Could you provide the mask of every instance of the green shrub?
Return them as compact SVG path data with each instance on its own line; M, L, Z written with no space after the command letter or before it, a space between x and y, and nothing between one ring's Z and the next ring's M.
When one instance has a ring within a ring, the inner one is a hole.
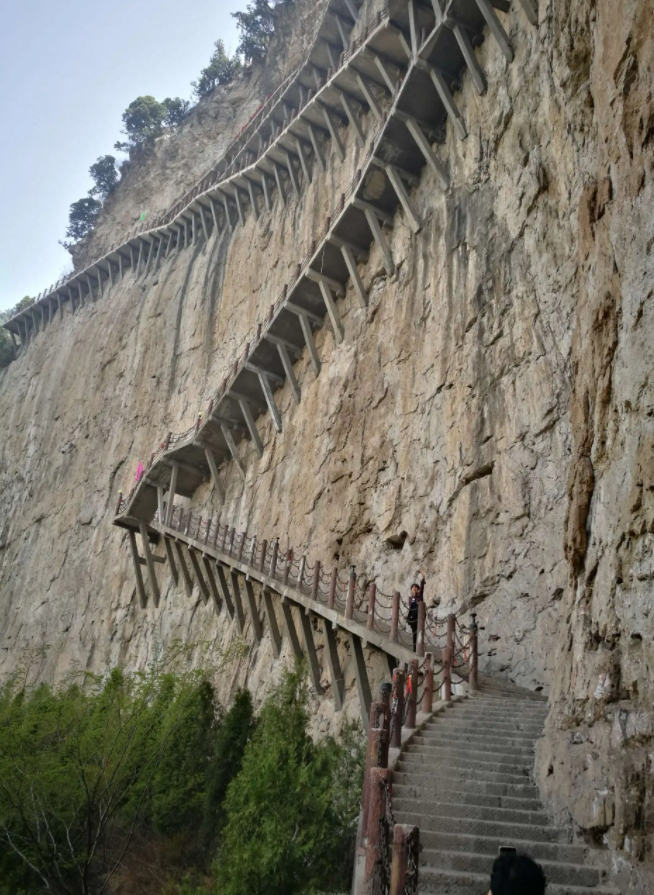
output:
M206 96L217 86L225 85L233 81L240 72L242 66L237 55L230 58L226 51L222 39L215 42L215 49L209 63L201 72L199 79L191 83L195 94L199 98Z
M352 868L343 855L351 855L358 809L363 750L344 746L330 739L315 744L308 734L308 686L304 668L285 673L281 683L266 701L253 736L245 750L241 772L228 789L225 804L227 819L219 854L217 888L218 895L308 895L319 892L341 892L348 887Z

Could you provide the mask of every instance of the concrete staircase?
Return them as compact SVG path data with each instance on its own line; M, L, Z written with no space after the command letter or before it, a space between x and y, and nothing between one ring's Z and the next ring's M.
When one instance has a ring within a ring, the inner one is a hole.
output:
M553 826L542 806L532 776L535 740L541 735L547 711L546 700L535 693L485 678L481 683L479 692L437 714L403 749L393 775L393 804L396 823L419 825L422 846L419 891L439 895L486 895L491 867L501 845L511 845L529 854L542 865L548 881L547 895L575 895L588 892L607 893L616 891L602 885L602 870L586 864L587 848L572 843L569 832Z

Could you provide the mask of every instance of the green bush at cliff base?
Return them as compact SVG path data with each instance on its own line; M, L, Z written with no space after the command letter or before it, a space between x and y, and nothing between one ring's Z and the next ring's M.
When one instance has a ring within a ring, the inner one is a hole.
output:
M220 895L309 895L320 892L342 892L350 886L356 819L359 807L363 761L362 738L349 729L341 744L330 738L314 743L308 733L308 685L303 668L285 674L281 683L265 702L254 734L245 750L241 772L229 787L225 803L227 819L217 863L216 892Z
M213 857L201 844L199 830L206 830L207 842L216 840L207 806L216 814L214 802L208 796L213 781L222 721L210 681L215 669L188 671L188 656L182 650L157 660L147 671L129 676L115 669L105 680L88 674L77 675L58 687L26 687L24 676L17 675L0 687L0 895L49 891L61 895L101 895L105 892L129 893L134 864L140 860L133 843L144 849L154 842L153 854L179 854L178 867L167 865L164 871L182 875L190 866L204 872ZM234 761L223 773L228 782L241 765ZM251 730L251 714L241 735L244 740ZM162 886L152 884L146 892L161 893Z

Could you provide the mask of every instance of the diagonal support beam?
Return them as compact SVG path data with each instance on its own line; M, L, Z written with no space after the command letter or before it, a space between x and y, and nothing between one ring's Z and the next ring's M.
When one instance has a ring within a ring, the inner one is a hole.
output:
M260 643L263 638L263 631L258 609L252 581L246 578L245 582L248 605L249 612L252 624L254 635L257 643Z
M309 122L307 125L311 142L316 160L321 172L326 172L326 165L320 143L320 138L314 127Z
M235 198L238 214L239 219L241 226L245 226L245 217L244 210L242 204L240 192L238 188L234 185Z
M186 592L188 597L192 597L193 584L186 562L184 555L182 543L176 539L175 544L175 548L178 556L178 560L180 569L184 583Z
M452 29L471 76L472 81L475 91L480 95L486 94L487 86L487 82L485 74L474 51L469 35L466 29L459 24L455 24Z
M220 482L218 474L218 470L215 458L210 448L205 447L205 456L210 470L214 488L222 504L225 502L225 492Z
M278 341L277 346L278 352L287 377L290 383L293 394L296 404L300 404L301 398L301 390L295 374L291 360L286 346Z
M282 598L281 602L284 627L288 641L289 641L294 658L299 660L303 656L294 621L291 606L286 598ZM303 610L300 607L300 612Z
M139 526L144 554L145 558L154 601L155 608L158 608L160 600L160 592L158 582L156 577L154 561L150 546L147 527L142 521Z
M397 83L381 58L375 54L372 54L374 62L382 77L391 95L395 97L397 93Z
M358 140L361 146L365 144L365 136L359 120L353 107L350 98L344 93L340 92L340 100L349 120L355 131Z
M214 573L214 561L208 555L202 555L203 562L213 601L216 615L219 615L222 607L222 601Z
M270 382L265 372L259 372L258 375L261 387L276 430L281 434L282 428L282 421L280 413L275 402Z
M164 546L172 577L176 586L179 584L179 573L175 562L171 538L164 536L163 538Z
M444 166L435 154L428 139L417 122L414 119L408 118L405 121L405 125L421 151L427 162L436 175L443 189L449 188L450 183L449 176Z
M263 604L265 609L266 617L270 633L274 657L279 658L281 651L281 637L274 607L273 598L271 592L266 588L263 589Z
M323 619L323 625L325 644L325 651L332 687L332 691L335 707L337 711L341 711L344 705L345 689L345 683L338 653L336 634L330 621Z
M537 26L538 24L538 19L537 0L519 0L519 1L528 20L532 25Z
M389 276L393 275L395 271L395 267L390 248L385 236L378 218L370 209L365 209L364 213L374 239L382 255L384 266Z
M341 252L349 273L351 280L352 280L359 305L363 308L367 308L368 296L359 273L357 264L353 254L349 246L341 245Z
M235 618L235 610L228 584L226 578L224 567L222 565L218 564L216 568L219 586L229 614L231 618Z
M133 562L136 580L137 591L141 608L144 609L147 607L147 597L144 586L143 578L141 570L140 555L139 555L135 532L131 528L128 531Z
M295 139L296 147L306 184L312 183L310 165L305 152L305 147L302 141L298 138Z
M284 151L285 156L290 179L294 190L297 197L301 196L300 195L300 186L294 166L293 161L288 151Z
M352 656L354 663L355 676L360 705L361 715L364 726L368 724L370 711L370 707L372 700L371 690L367 672L361 639L355 634L349 633L349 638Z
M453 97L450 89L442 73L437 69L428 65L429 74L444 107L458 137L462 140L466 138L468 133L461 113Z
M248 402L241 397L238 402L253 442L260 457L263 456L264 448L263 443L257 428L255 420Z
M313 369L317 377L321 369L321 360L316 347L309 317L305 314L298 314L302 331Z
M259 217L259 212L255 194L254 189L253 183L248 179L248 189L250 201L250 204L255 221L258 221Z
M399 172L391 165L386 165L385 170L390 182L394 189L403 208L407 218L409 226L414 233L418 233L422 227L422 222L413 207L407 190L404 183L401 178Z
M330 288L322 279L319 283L320 290L330 318L335 339L338 344L342 343L344 335L343 328L335 301Z
M245 619L239 584L237 572L232 571L230 575L232 583L232 591L234 603L238 634L243 635L245 626Z
M345 150L338 131L338 125L333 120L332 115L327 107L323 105L322 108L322 112L338 156L341 162L345 162Z
M260 172L262 187L264 196L264 200L267 211L270 212L272 208L271 197L270 197L268 180L266 175L264 172Z
M273 169L278 192L282 205L286 205L286 196L283 182L280 170L278 165L272 160Z
M319 695L325 691L321 684L321 671L314 639L313 634L311 619L308 609L300 606L299 609L306 653L309 663L310 671L314 688Z
M174 508L179 466L175 463L173 463L171 471L171 476L168 493L168 497L167 510L165 520L165 526L170 527Z
M477 5L508 63L512 63L514 58L514 52L510 40L489 0L476 0Z
M383 116L381 107L373 92L371 85L360 75L357 71L355 75L356 81L364 96L367 103L378 122L382 120Z
M236 445L230 429L225 423L221 423L220 428L231 455L231 456L244 479L246 474L244 465L238 453Z
M191 563L199 588L204 603L207 603L209 596L209 589L205 581L201 571L200 566L196 552L193 549L189 548L188 553Z

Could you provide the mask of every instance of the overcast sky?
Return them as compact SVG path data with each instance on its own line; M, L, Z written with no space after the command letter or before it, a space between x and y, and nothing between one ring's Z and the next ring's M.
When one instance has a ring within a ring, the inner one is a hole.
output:
M168 96L191 97L190 83L208 62L215 41L221 37L232 51L238 40L231 12L244 8L247 0L113 0L107 3L96 0L6 0L2 4L0 35L0 118L3 136L0 146L0 198L2 213L0 248L0 310L8 308L25 295L35 296L57 279L70 267L70 256L57 242L64 238L70 203L86 195L92 183L87 169L101 154L116 154L112 146L121 137L121 112L139 95L151 94L160 100Z

